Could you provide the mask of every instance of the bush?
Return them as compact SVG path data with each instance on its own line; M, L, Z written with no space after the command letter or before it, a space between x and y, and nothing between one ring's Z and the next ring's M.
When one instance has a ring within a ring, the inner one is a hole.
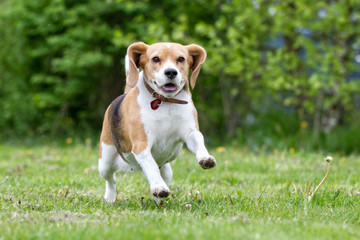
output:
M57 0L25 1L4 0L0 17L0 71L1 75L0 110L3 114L0 123L4 135L16 133L20 135L70 133L74 130L99 132L105 107L121 92L124 86L124 56L128 45L137 41L152 43L160 41L173 41L185 44L196 43L204 46L208 53L208 58L204 65L196 88L193 94L200 113L199 117L204 132L218 139L229 137L243 139L242 134L251 130L262 132L267 131L264 126L280 125L272 116L276 112L280 115L297 121L284 121L280 126L284 135L302 132L301 124L305 124L316 134L328 132L341 125L359 125L359 119L356 113L359 109L360 78L359 65L360 60L359 23L360 4L355 1L264 1L207 1L203 0L185 1L131 1Z

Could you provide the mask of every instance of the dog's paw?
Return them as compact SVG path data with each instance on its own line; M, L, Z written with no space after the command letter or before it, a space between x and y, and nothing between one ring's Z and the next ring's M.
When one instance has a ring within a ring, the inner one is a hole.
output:
M110 204L115 202L116 198L116 195L105 195L103 199L103 201Z
M199 160L198 161L200 166L204 169L208 169L212 168L216 166L216 161L214 157L210 156L206 157L204 157Z
M158 186L151 189L152 196L153 195L157 198L165 198L169 196L170 194L170 189L166 186Z

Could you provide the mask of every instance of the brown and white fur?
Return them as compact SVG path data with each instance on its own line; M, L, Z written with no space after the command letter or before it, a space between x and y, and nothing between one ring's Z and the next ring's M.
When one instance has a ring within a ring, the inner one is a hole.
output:
M104 200L112 204L116 199L116 182L115 173L119 171L125 171L142 170L147 178L151 192L156 198L166 198L170 193L169 187L172 177L172 171L170 163L178 157L185 141L188 148L195 154L198 162L202 168L207 169L215 167L216 161L208 152L204 144L204 139L202 134L199 130L197 115L197 111L192 101L189 85L194 88L200 69L206 57L206 51L201 47L194 44L186 46L175 43L158 43L150 45L140 42L129 45L126 58L126 70L127 74L125 91L126 95L117 110L115 101L109 106L105 114L100 141L100 155L98 167L100 175L106 180L106 186ZM164 102L155 110L151 109L150 103L155 99L145 86L144 80L158 94L167 98L173 98L189 102L185 104L180 104L168 102ZM190 68L192 72L189 81L188 77ZM142 71L138 72L140 67Z

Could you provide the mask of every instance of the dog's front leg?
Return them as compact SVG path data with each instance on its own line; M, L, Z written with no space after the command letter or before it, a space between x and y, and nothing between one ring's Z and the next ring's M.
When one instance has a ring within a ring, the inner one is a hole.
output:
M133 153L135 157L136 160L142 169L148 181L150 186L151 192L155 197L160 198L165 198L170 194L170 190L167 185L164 181L161 175L159 167L154 159L151 154L150 150L144 150L144 151L138 154Z
M186 143L188 148L195 154L196 154L196 158L200 166L204 169L208 169L212 168L216 166L216 161L214 157L209 154L205 146L204 142L204 138L201 132L197 130L192 130L186 137L184 140Z

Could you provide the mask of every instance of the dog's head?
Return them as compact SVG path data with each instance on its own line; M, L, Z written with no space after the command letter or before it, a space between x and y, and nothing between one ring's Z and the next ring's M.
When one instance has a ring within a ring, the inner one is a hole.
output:
M143 69L145 79L152 88L158 93L166 97L173 97L184 88L188 81L189 70L191 69L192 71L190 79L190 84L193 89L195 86L197 77L200 71L201 66L205 60L206 56L206 51L200 46L193 44L185 46L175 43L158 43L150 45L140 42L129 45L127 52L127 76L126 81L128 87L134 87L138 80L138 68Z

